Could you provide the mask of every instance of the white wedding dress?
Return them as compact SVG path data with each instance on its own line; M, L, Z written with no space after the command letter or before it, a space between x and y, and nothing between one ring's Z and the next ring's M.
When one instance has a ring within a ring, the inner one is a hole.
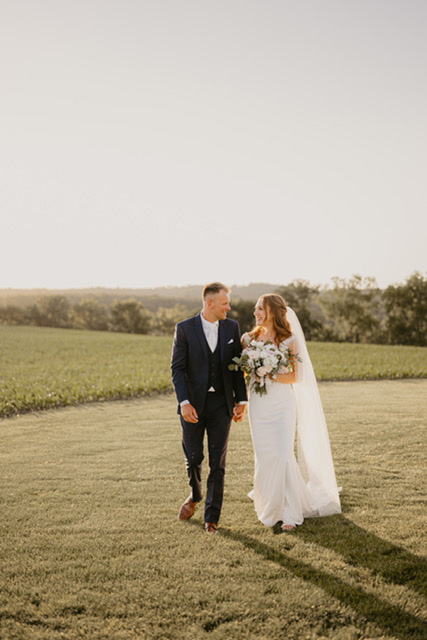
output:
M290 385L267 379L267 394L262 396L251 390L249 398L249 417L255 461L253 490L248 494L253 500L258 519L265 525L270 527L281 521L287 525L300 525L306 517L330 515L341 512L341 508L325 419L318 389L303 333L295 313L288 306L287 315L293 335L283 342L303 359L298 365L297 383ZM297 429L298 461L295 453Z
M292 385L278 382L267 379L267 394L262 396L254 392L250 392L249 405L249 416L255 461L254 478L254 487L249 495L253 500L258 519L265 525L271 527L281 520L284 524L302 525L304 518L315 514L309 490L303 477L295 455L296 407L296 401ZM287 347L293 339L292 336L284 342Z

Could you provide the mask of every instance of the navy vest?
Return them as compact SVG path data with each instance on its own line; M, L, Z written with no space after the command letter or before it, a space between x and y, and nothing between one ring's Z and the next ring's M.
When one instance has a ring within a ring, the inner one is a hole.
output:
M218 394L224 394L225 392L223 379L222 375L220 350L219 339L218 340L217 346L214 352L212 352L208 344L209 377L208 388L209 390L212 386Z

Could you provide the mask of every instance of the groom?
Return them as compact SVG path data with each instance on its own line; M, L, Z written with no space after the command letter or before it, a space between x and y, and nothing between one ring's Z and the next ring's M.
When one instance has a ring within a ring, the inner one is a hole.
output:
M181 416L182 440L191 492L181 507L178 516L180 520L188 520L193 516L195 508L202 498L201 470L202 466L204 433L207 433L210 472L208 476L204 518L206 533L216 533L223 499L225 464L231 420L243 421L247 401L246 388L242 372L230 371L228 367L234 357L241 354L240 332L238 323L226 317L230 307L230 289L222 283L215 282L205 286L203 290L203 309L198 315L176 325L171 365L173 382L178 402L178 412Z

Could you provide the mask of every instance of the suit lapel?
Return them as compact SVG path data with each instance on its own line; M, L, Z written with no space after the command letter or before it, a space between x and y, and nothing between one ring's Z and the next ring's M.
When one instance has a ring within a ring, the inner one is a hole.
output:
M200 314L198 314L195 318L195 323L196 333L204 353L207 359L209 357L208 352L209 347L204 333L202 324L200 316Z
M218 338L220 349L221 362L223 362L224 358L225 349L227 341L226 329L225 325L225 321L219 321L218 336Z

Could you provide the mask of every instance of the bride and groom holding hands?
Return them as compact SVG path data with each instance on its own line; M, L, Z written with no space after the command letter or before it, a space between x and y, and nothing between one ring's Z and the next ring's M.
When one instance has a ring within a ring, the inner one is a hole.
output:
M203 497L201 472L204 455L204 436L207 432L209 468L204 516L206 533L217 533L223 498L227 446L232 420L242 422L248 404L255 463L253 489L250 493L259 520L277 532L292 530L307 517L328 515L341 512L340 503L326 424L316 380L302 330L296 315L278 294L266 294L257 301L254 312L255 328L241 337L238 323L226 317L230 308L230 289L222 283L214 282L203 287L203 310L196 316L177 324L172 353L172 378L177 398L182 430L182 441L191 492L180 508L178 519L189 520ZM298 461L295 455L294 446L296 430L298 434ZM247 373L250 384L248 395L243 372Z

